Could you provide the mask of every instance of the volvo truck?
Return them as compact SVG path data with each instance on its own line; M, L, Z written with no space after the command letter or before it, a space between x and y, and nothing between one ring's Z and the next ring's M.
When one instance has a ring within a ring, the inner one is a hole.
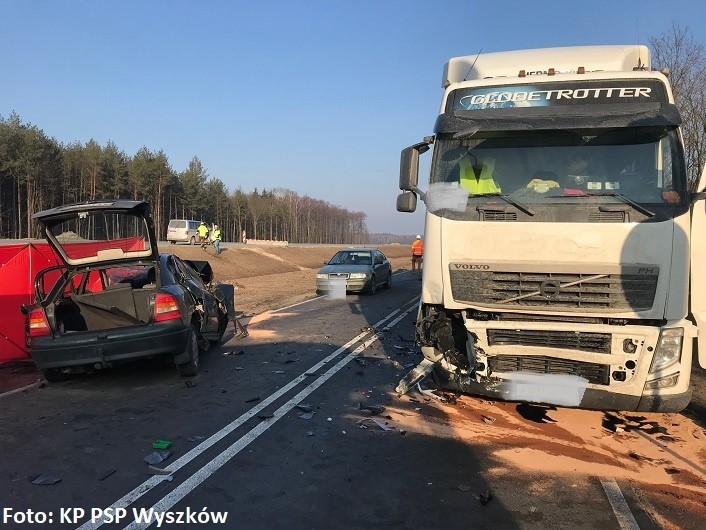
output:
M432 135L402 151L397 211L413 212L420 198L426 206L422 289L415 336L424 360L398 384L401 393L427 374L443 387L496 399L605 410L680 411L690 402L692 358L698 340L700 367L706 367L706 278L700 267L706 264L706 216L703 190L705 177L695 186L689 187L680 129L681 118L666 74L652 69L649 49L641 44L523 50L454 57L445 64L442 81L443 97ZM420 154L432 149L428 185L419 184Z

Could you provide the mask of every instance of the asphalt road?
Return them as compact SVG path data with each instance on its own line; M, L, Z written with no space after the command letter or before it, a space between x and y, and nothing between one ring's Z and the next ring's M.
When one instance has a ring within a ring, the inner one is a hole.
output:
M348 295L344 301L324 297L257 317L249 323L250 337L225 343L202 356L202 373L184 381L167 361L133 364L77 378L67 383L35 387L0 398L2 429L0 433L0 528L147 528L138 520L153 516L151 528L182 528L604 528L703 528L706 471L698 457L655 437L650 430L620 439L605 424L610 415L589 411L552 410L491 403L464 395L451 404L415 390L400 398L393 391L400 378L421 359L413 344L413 326L420 285L418 276L404 271L396 275L393 288L370 296ZM646 470L657 474L663 467L682 477L678 493L663 485L653 489L638 476ZM170 440L172 455L152 467L142 459L153 453L153 441ZM643 442L661 456L651 458ZM596 436L584 435L594 422ZM31 479L52 482L41 486Z

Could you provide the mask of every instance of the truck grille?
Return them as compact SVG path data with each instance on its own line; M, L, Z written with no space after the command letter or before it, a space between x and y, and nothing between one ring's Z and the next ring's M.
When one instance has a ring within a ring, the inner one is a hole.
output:
M567 331L494 329L488 329L488 342L489 346L508 345L518 345L570 349L598 353L611 353L611 335L606 333L575 332Z
M541 356L512 356L502 355L488 358L490 372L504 372L525 371L549 374L565 374L583 377L593 384L609 385L609 378L610 366L591 363L573 361Z
M582 310L649 310L653 305L658 279L659 267L643 267L642 270L649 269L649 273L631 273L639 267L634 267L622 274L592 274L537 272L522 272L487 270L465 270L462 265L450 264L450 284L453 297L455 301L502 307L546 309L559 308Z

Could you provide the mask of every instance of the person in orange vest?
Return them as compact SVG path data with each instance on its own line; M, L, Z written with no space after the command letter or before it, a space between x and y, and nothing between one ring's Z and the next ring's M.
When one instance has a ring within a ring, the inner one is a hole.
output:
M411 246L412 254L412 270L421 270L421 268L423 257L423 243L421 235L417 235Z

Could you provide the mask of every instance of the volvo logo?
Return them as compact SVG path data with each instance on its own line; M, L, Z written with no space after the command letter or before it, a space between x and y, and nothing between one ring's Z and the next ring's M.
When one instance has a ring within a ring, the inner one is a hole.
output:
M561 285L559 281L555 280L546 280L541 283L539 289L541 295L547 298L551 298L557 295L561 290Z
M457 263L453 263L452 266L457 270L489 270L491 266L484 264L479 264Z

